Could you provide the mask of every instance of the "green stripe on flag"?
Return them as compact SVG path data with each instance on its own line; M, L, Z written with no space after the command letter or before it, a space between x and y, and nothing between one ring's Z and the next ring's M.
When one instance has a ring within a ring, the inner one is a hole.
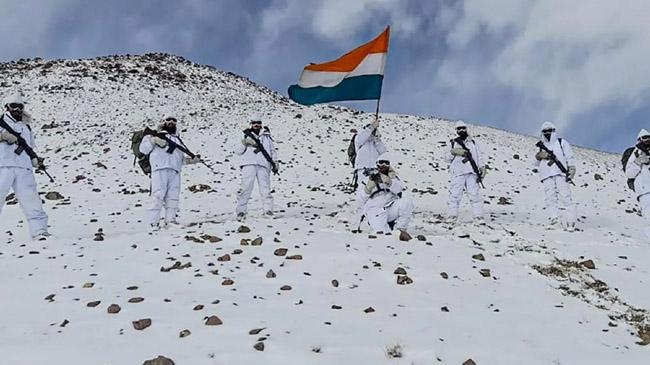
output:
M289 97L296 102L303 105L311 105L315 104L335 101L358 100L366 100L379 99L381 94L383 75L365 75L346 78L336 86L332 87L320 87L303 88L297 85L291 85L288 90Z

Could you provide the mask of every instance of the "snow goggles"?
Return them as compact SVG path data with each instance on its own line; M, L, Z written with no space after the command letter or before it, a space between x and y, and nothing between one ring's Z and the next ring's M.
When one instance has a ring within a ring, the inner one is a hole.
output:
M650 140L650 135L644 135L646 136L642 136L641 135L640 140L645 141Z
M172 117L168 117L170 118L166 118L165 121L165 122L170 123L177 123L177 119Z
M250 121L250 124L257 124L261 125L262 123L262 121Z
M391 163L387 160L378 160L377 163L378 166L382 165L387 166L391 165L389 164Z
M456 130L458 131L462 131L467 130L467 127L457 127Z
M11 109L16 109L23 110L24 108L24 104L18 103L11 103L7 106Z
M542 130L542 133L550 133L555 132L555 129L546 129Z

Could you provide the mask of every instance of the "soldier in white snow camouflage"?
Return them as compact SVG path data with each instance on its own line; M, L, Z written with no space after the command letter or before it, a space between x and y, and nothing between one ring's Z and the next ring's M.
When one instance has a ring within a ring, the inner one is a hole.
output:
M31 158L25 150L20 151L17 145L18 137L7 130L0 128L0 213L5 202L5 197L12 188L27 219L32 239L42 240L49 236L48 227L48 217L43 209L41 200L38 194L34 173L34 168L39 168L43 163L36 158ZM30 116L24 112L25 102L18 93L7 97L3 103L5 111L1 117L8 127L20 136L30 147L35 148L34 134L29 124L31 120Z
M562 224L558 201L560 201L566 213L565 222L565 226L568 231L574 231L577 218L577 212L575 203L573 201L569 184L575 175L576 171L574 158L571 145L564 139L558 138L555 127L552 122L543 122L541 129L540 140L547 149L550 150L557 159L567 171L566 175L557 163L553 162L551 154L540 148L535 155L534 165L538 170L539 176L544 188L546 208L550 218L548 226L550 228L558 227Z

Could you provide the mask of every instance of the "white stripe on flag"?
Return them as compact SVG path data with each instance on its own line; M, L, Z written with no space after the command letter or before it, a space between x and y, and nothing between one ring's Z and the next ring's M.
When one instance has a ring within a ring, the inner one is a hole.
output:
M383 75L386 61L386 53L374 53L366 56L362 62L351 72L339 72L321 71L303 70L298 84L300 87L307 88L320 86L325 87L332 87L338 85L344 78L365 75Z

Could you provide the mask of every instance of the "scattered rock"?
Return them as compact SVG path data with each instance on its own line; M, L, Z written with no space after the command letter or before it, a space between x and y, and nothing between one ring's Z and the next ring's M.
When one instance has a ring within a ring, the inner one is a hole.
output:
M242 238L240 241L240 245L244 246L248 246L250 243L250 239Z
M205 240L211 243L216 243L222 241L222 239L216 236L206 234L201 236L201 239Z
M364 313L371 313L375 312L374 308L372 307L366 307L368 308L364 309Z
M64 199L64 196L57 192L53 191L54 192L49 192L45 194L45 199L50 200L59 200Z
M152 322L150 318L144 318L146 319L142 319L135 321L132 322L134 329L139 330L143 330L151 326Z
M97 306L102 302L100 301L92 301L87 303L87 307L89 307L93 308Z
M447 306L443 306L442 308L441 306L441 311L444 312L450 312L449 308Z
M464 361L462 365L478 365L471 359L466 360L465 363Z
M289 249L283 248L279 248L275 250L274 253L275 256L285 256L287 254L288 250Z
M331 281L331 283L336 289L339 285L339 284L338 280L335 279Z
M198 311L203 309L204 307L203 305L199 304L200 305L196 305L193 309L194 311Z
M264 351L264 347L265 347L263 342L258 342L253 346L255 350L260 351Z
M603 180L603 179L602 175L601 175L597 173L595 173L594 176L594 178L596 181Z
M417 235L416 238L419 241L426 241L426 237L423 235Z
M479 254L472 255L472 259L480 261L485 261L485 259L483 255L484 254L479 253Z
M220 318L215 315L211 315L213 316L208 317L205 323L205 325L212 326L222 325L223 323L220 319Z
M400 231L399 240L402 241L410 241L412 238L410 234L408 232L404 231Z
M56 294L50 294L48 295L43 299L48 301L50 302L53 302L54 300L54 298Z
M266 275L266 278L275 278L276 276L276 275L273 270L269 270Z
M588 269L592 269L590 270L596 269L595 263L590 259L583 261L579 263L582 266Z
M233 285L234 283L235 282L231 279L226 279L222 281L222 285L225 286Z
M256 328L258 329L253 329L248 332L249 335L258 335L261 331L265 329L266 328Z
M217 261L223 262L230 261L231 259L230 255L228 254L226 254L217 258Z
M94 283L90 282L86 283L83 286L83 288L92 288L94 285Z
M142 364L145 365L175 365L174 361L166 357L160 355L154 359L148 360L147 360Z
M512 203L509 198L505 197L499 197L497 204L500 205L512 205Z
M489 269L483 269L479 270L479 273L484 277L490 277L491 275L491 273Z
M399 267L395 269L394 274L399 275L406 275L407 273L405 269L401 267Z
M443 279L448 279L449 276L448 275L446 272L441 272L440 275Z
M133 297L128 300L129 303L139 303L145 300L144 299L143 297Z
M406 275L399 275L397 278L397 284L401 285L405 285L412 284L413 282L413 280L409 277Z
M182 338L189 336L192 333L187 329L185 329L181 331L180 330L179 337Z
M283 285L280 289L280 290L287 291L291 290L293 288L289 285Z
M116 314L120 312L121 311L121 307L119 305L115 304L112 304L107 308L107 312L110 314Z
M287 260L301 260L303 259L302 255L297 254L295 255L291 255L286 257Z
M238 233L249 233L251 231L250 228L244 225L241 225L237 230Z
M252 246L258 246L262 245L263 241L262 237L258 237L254 239L253 239L251 243Z

